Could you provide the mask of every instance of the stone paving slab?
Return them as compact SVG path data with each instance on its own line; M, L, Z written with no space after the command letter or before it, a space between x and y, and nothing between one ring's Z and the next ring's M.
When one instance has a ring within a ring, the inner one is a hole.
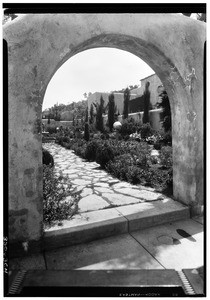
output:
M103 193L102 196L109 201L109 203L115 206L122 206L137 203L142 202L142 200L137 198L131 197L126 195L115 193Z
M87 270L97 270L104 269L102 270L125 269L163 269L163 267L137 242L128 234L123 234L88 243L64 248L46 252L46 261L48 270L57 270L55 269L64 270L74 269Z
M105 193L113 193L115 192L110 189L101 187L94 187L94 191L96 191L102 194Z
M184 220L165 224L150 228L139 231L131 232L131 235L150 253L167 269L173 269L177 270L193 268L197 268L203 265L203 226L200 224L190 219Z
M161 200L167 197L162 194L153 192L145 190L139 190L131 188L115 188L114 186L114 191L118 193L119 193L132 196L145 201L150 201Z
M93 192L91 188L84 188L81 194L81 197L84 197L92 194Z
M78 205L78 209L79 213L91 211L94 211L103 209L109 207L110 205L107 201L103 200L103 198L99 196L94 194L95 195L89 195L85 197L84 197L79 201Z

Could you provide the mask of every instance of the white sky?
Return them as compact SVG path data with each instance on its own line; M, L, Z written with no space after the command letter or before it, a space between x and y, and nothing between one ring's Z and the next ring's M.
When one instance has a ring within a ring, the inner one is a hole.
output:
M109 92L113 90L124 88L130 85L140 85L140 79L149 76L155 72L143 61L136 56L126 51L120 50L113 48L94 48L80 53L70 58L67 62L63 64L55 74L49 83L45 95L43 105L43 110L52 106L57 103L61 103L66 104L74 101L76 102L84 99L83 93L93 92Z

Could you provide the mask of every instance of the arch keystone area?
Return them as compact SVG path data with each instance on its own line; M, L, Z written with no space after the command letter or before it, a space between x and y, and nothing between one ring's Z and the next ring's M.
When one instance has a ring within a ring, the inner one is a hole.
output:
M42 170L41 115L43 98L49 81L61 65L74 55L87 49L98 47L112 47L131 52L146 62L158 75L165 87L170 99L172 114L173 142L173 178L174 198L190 207L192 214L197 214L201 212L203 205L203 105L204 46L206 37L205 29L207 24L183 16L164 14L32 14L16 18L13 22L4 24L4 38L7 42L8 58L8 92L9 114L9 239L11 244L25 248L26 242L29 250L37 245L39 249L42 235L43 220L42 205Z

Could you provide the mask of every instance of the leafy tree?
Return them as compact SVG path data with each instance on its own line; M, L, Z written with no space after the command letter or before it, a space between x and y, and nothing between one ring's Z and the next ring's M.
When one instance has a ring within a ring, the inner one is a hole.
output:
M87 93L85 92L83 95L85 99L86 97L86 99L92 95L92 93L91 92Z
M104 130L103 118L104 108L104 101L102 96L101 94L100 103L101 104L97 105L96 123L96 129L101 131L102 133Z
M124 105L123 114L123 118L126 119L128 118L128 111L130 96L130 91L127 87L124 92Z
M113 93L124 93L125 92L125 88L122 89L118 90L115 90L111 92ZM138 87L138 85L129 85L129 88L127 88L131 91L133 89L139 88Z
M162 108L163 109L162 114L163 123L163 127L166 133L167 132L170 130L171 130L171 112L169 99L166 91L164 90L159 96L161 100L157 105L158 108Z
M110 131L112 131L114 122L115 122L115 116L116 108L114 99L114 95L112 92L109 96L108 109L108 124Z
M138 88L138 85L129 85L129 88L130 90Z
M144 110L143 119L143 123L149 123L149 115L150 99L150 94L149 87L150 83L148 82L146 82L144 94Z

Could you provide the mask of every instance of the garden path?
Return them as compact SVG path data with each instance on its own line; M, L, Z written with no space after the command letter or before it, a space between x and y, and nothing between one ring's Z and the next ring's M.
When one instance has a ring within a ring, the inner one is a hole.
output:
M95 162L89 162L75 155L73 151L66 149L55 143L44 143L43 147L49 151L53 155L55 171L57 175L61 175L68 176L68 179L72 186L72 192L80 192L81 198L78 204L78 213L94 211L114 207L140 203L144 202L162 200L168 197L157 192L152 188L145 187L140 185L133 185L127 182L121 181L113 177L104 170L100 168L100 165Z

